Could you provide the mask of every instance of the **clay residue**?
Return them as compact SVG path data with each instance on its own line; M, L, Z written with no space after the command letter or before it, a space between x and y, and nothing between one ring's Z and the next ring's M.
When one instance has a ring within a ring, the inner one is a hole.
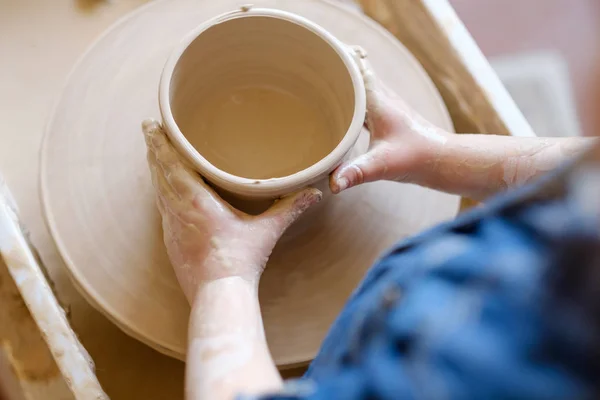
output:
M0 257L0 305L0 340L9 343L14 358L18 361L20 369L19 376L36 381L48 381L59 374L59 370L30 313L8 271L4 261Z

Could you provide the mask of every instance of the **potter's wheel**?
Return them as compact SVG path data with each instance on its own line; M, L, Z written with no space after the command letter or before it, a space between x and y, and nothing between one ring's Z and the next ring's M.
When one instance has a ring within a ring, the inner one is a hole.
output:
M140 122L147 117L159 117L157 91L161 70L174 44L195 26L216 15L236 8L244 2L232 0L159 0L144 6L109 29L84 56L71 74L47 131L42 152L41 179L43 202L50 229L75 284L86 298L127 333L166 354L183 359L185 354L187 322L189 308L172 272L163 246L161 229L146 161ZM458 198L419 187L389 183L374 183L350 190L329 200L311 212L310 224L306 220L281 240L271 258L261 284L261 302L269 345L278 366L306 362L314 356L329 326L354 288L377 256L395 241L455 215L459 202ZM418 63L390 34L367 18L343 7L320 0L254 0L257 6L274 7L300 14L323 26L344 42L363 46L380 76L426 117L444 128L451 129L451 123L440 96Z

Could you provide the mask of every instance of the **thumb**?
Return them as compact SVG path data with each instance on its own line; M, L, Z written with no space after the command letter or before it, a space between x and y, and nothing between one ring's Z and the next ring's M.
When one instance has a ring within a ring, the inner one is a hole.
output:
M261 224L274 233L279 238L291 224L297 220L308 208L322 200L322 194L320 190L313 188L308 188L287 196L279 200L265 212L255 218L259 220Z
M378 145L374 146L366 153L352 160L345 162L336 169L330 176L330 189L335 194L354 186L364 183L388 178L387 175L390 169L390 148L385 142Z

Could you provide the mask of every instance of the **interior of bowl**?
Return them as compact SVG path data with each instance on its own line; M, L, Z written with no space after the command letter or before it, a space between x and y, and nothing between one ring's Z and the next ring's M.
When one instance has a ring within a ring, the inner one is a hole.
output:
M294 22L269 16L248 16L235 18L213 25L199 35L186 49L175 66L170 88L170 105L175 123L188 141L209 163L223 171L239 177L254 179L265 179L285 177L305 169L321 160L337 146L350 127L354 113L355 97L351 76L346 66L334 48L315 32Z

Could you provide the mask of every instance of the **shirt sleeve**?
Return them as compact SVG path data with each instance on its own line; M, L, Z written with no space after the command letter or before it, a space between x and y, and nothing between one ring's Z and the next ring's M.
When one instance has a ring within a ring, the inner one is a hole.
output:
M600 346L600 223L600 195L593 206L589 204L590 185L597 185L594 193L600 193L600 172L592 171L596 179L578 175L558 186L544 181L501 196L451 222L399 243L375 264L350 299L329 332L317 356L302 379L288 384L281 393L259 397L239 397L255 400L386 399L572 399L599 398Z

